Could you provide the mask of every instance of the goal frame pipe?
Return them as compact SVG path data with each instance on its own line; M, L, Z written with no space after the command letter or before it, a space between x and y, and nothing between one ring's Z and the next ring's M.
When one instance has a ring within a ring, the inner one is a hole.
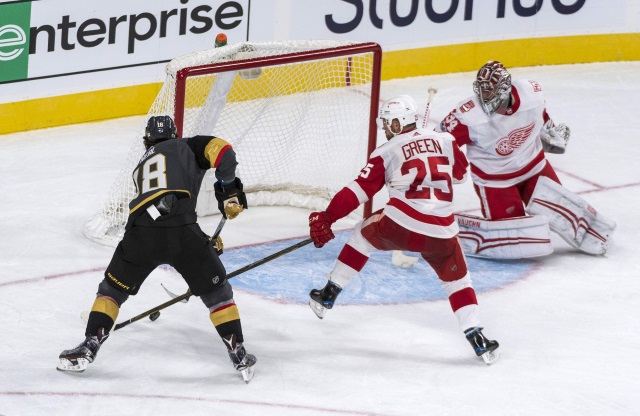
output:
M377 127L376 120L379 106L382 52L381 46L374 42L367 42L358 44L293 53L269 57L264 57L196 66L181 69L176 72L176 78L174 112L174 120L176 125L178 137L182 137L184 118L186 87L186 81L190 76L209 75L222 72L238 71L253 68L257 66L267 67L298 62L302 62L360 54L369 53L373 54L371 82L371 90L367 155L365 161L376 148L377 136ZM364 211L365 217L372 213L372 200L365 202ZM350 68L346 68L345 80L350 78Z

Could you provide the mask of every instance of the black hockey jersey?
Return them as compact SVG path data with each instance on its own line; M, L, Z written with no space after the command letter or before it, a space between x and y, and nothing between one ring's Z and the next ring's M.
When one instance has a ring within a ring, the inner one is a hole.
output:
M237 161L231 145L222 139L210 136L197 136L190 138L167 140L150 147L140 160L132 174L132 178L138 195L129 203L129 216L126 229L135 225L154 227L170 227L194 223L197 219L195 209L197 199L204 176L208 169L216 168L216 178L227 183L234 180ZM161 214L155 218L150 212Z

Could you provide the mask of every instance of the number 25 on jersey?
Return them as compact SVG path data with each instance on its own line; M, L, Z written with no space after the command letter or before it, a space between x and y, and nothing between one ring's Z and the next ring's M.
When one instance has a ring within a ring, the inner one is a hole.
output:
M449 165L449 161L447 157L441 156L431 156L427 158L427 163L422 159L418 158L406 160L401 167L401 171L402 175L410 175L412 170L416 171L415 177L405 194L406 199L432 199L431 191L433 188L433 197L441 201L452 202L453 196L451 191L452 185L451 175L447 172L440 171L439 166ZM444 190L439 187L427 186L428 184L435 185L435 182L440 182L445 181L446 185ZM429 176L430 172L430 180L425 183L425 179Z

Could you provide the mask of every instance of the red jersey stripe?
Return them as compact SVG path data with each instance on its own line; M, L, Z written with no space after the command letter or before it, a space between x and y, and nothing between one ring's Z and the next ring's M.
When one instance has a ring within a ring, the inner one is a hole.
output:
M540 151L540 152L531 162L521 169L515 172L503 174L488 174L484 172L472 163L470 167L472 173L482 179L487 180L507 180L511 179L516 178L525 174L535 167L539 163L545 160L544 151Z

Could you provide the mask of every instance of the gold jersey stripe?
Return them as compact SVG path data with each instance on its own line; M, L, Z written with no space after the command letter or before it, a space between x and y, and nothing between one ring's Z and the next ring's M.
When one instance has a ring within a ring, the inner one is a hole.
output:
M129 214L133 213L142 206L161 195L168 193L186 193L187 197L191 197L191 193L187 190L173 189L167 189L155 193L151 195L143 200L137 205L134 208L130 209Z
M103 313L107 315L114 321L115 321L119 313L119 307L114 301L109 298L105 297L98 297L94 302L91 311L94 312L98 312Z
M239 313L236 305L234 304L228 306L221 309L215 311L210 314L210 318L212 322L216 327L220 325L231 321L240 319Z
M206 146L204 152L207 159L210 163L211 168L216 168L219 161L220 156L231 146L228 142L220 138L212 138Z

